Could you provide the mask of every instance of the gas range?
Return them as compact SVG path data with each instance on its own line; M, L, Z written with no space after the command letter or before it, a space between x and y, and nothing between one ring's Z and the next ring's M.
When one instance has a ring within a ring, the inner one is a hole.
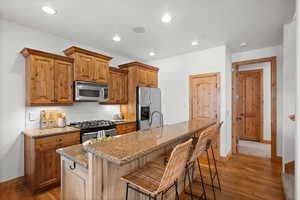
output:
M106 120L90 120L92 121L73 122L71 122L69 126L70 126L81 129L80 130L81 139L81 143L82 143L91 139L106 137L115 136L116 134L116 123L112 121Z
M93 120L89 121L76 122L72 122L71 121L70 126L75 127L81 129L99 128L111 127L116 126L115 122L107 120Z

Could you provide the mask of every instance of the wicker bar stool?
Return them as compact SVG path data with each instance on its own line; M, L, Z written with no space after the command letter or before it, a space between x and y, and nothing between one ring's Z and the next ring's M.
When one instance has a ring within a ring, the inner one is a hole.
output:
M191 199L192 200L193 200L193 197L199 198L203 199L203 196L205 200L207 199L206 194L202 172L199 160L199 158L206 150L208 138L208 133L204 130L200 135L198 138L195 138L197 143L195 145L193 149L192 155L187 163L185 172L184 187L185 189L185 185L186 175L188 176L189 186L190 193L187 193L190 195ZM201 181L201 185L203 190L202 194L199 196L195 195L192 191L192 178L190 174L190 170L191 168L194 172L194 165L196 161L198 166Z
M219 175L216 162L215 156L213 148L213 145L215 145L217 141L219 135L220 129L223 123L224 122L218 123L220 124L215 125L208 130L208 135L209 133L210 138L207 143L206 148L206 155L208 163L209 169L210 180L211 184L205 184L208 185L212 188L214 196L214 200L216 200L216 196L215 189L217 189L220 191L221 191L221 187ZM215 171L214 173L212 172L209 154L209 150L211 150ZM215 186L214 184L215 178L217 178L218 186Z
M121 179L126 182L126 200L128 199L128 190L130 189L135 191L149 198L149 200L153 199L156 200L161 193L161 199L163 199L164 194L171 188L175 185L176 199L179 200L178 187L178 179L182 173L186 165L192 142L192 138L186 142L178 145L177 145L172 152L168 163L165 167L154 162L150 162L143 167L127 175L122 177Z

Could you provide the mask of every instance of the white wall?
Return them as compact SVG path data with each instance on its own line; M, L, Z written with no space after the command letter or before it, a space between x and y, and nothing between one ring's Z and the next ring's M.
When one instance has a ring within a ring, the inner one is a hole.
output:
M282 135L283 129L282 131L283 109L282 103L283 99L283 93L282 89L283 85L283 78L282 74L283 70L282 57L282 47L283 46L279 45L277 46L260 49L253 50L245 52L236 53L232 55L232 62L244 61L247 60L256 59L275 56L277 57L277 146L276 144L277 150L277 155L280 156L282 155Z
M287 116L296 112L296 73L295 75L296 69L296 22L294 21L284 26L283 52L283 112L283 164L293 161L295 158L295 145L296 123L292 121Z
M102 53L114 57L110 64L114 66L132 61L129 59L99 50L49 34L6 21L0 19L0 92L1 96L0 101L0 161L0 182L24 175L23 138L20 132L25 129L27 124L28 128L37 127L38 121L32 122L25 121L26 115L26 110L38 113L40 109L45 109L45 107L26 108L25 106L25 60L19 52L25 47L33 48L63 55L62 51L72 45L75 45ZM57 107L55 108L65 110L69 116L67 116L69 120L99 119L110 119L112 114L119 111L119 106L108 106L98 105L94 103L77 103L72 107Z
M298 78L296 80L296 134L295 155L295 200L299 200L300 198L300 116L300 103L299 105L300 99L300 79ZM296 76L300 77L300 26L300 1L298 0L297 0L296 17L296 54Z
M226 123L222 128L221 133L221 141L220 150L221 156L226 156L231 150L231 130L229 130L231 126L227 126L228 122L227 121L231 119L231 107L226 106L228 97L225 95L231 95L227 91L228 86L227 83L231 82L230 77L226 75L226 72L230 71L231 67L230 55L225 46L221 46L219 47L213 48L202 51L190 53L150 62L149 64L160 67L158 83L159 81L159 86L162 90L162 110L164 114L165 123L173 123L188 120L189 118L189 75L217 72L221 72L221 92L220 96L221 102L220 119ZM224 69L230 64L229 70Z
M239 71L246 71L251 70L262 69L263 71L263 139L267 141L271 141L271 63L269 62L264 62L266 63L261 63L244 66L239 69Z

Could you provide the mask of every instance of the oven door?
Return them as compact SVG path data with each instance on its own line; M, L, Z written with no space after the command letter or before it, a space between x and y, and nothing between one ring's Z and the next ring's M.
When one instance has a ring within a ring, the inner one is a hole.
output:
M83 133L81 136L81 143L83 143L91 139L96 139L98 135L98 132L89 132L87 133Z
M83 101L96 102L100 102L101 98L101 97L103 93L101 85L95 83L85 82L75 81L75 101Z

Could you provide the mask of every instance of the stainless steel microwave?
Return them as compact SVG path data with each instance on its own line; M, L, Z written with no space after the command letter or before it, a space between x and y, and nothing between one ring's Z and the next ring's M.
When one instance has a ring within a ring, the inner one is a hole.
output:
M75 96L74 94L75 101L86 102L103 102L108 101L108 85L99 83L91 82L75 81L75 87L74 85L75 92Z

